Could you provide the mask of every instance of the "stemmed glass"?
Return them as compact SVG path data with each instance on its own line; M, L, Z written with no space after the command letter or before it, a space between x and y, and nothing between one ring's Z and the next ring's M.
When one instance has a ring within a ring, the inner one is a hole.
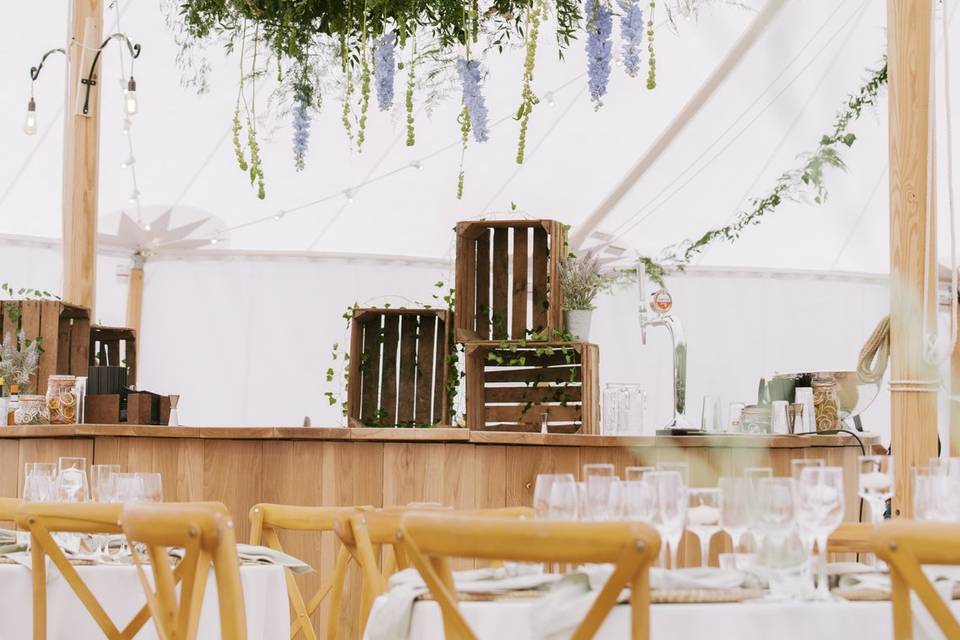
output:
M936 491L940 512L939 519L946 521L960 521L960 458L951 458L945 459L931 458L929 462L930 473L934 477L931 481Z
M661 471L675 471L680 473L682 480L683 487L689 487L689 463L679 461L673 462L665 461L667 462L658 462L656 466L656 470Z
M536 479L533 502L534 516L538 519L545 519L549 517L551 507L552 489L555 482L560 478L567 477L572 483L573 479L572 474L539 474Z
M927 521L934 521L941 520L938 484L940 478L928 467L915 467L911 469L913 506L913 516L916 520Z
M759 551L763 544L764 530L758 523L757 501L758 489L758 484L761 480L774 478L772 468L766 467L746 467L744 470L744 478L747 482L749 490L748 509L751 515L752 527L751 532L751 536L755 553Z
M90 467L90 476L92 496L93 501L99 503L109 503L114 501L114 475L120 471L120 465L97 464Z
M827 544L829 536L842 522L844 514L844 499L843 470L839 467L812 467L802 470L798 484L797 521L800 526L813 534L817 543L819 559L819 568L816 594L819 599L830 599L827 583L826 567L827 561Z
M659 532L661 539L668 542L672 569L676 568L679 543L683 535L688 501L687 496L687 490L681 475L678 471L656 471L647 473L644 477L644 482L650 482L654 489L654 498L656 502L652 524ZM666 554L663 545L661 555L661 564L666 569Z
M535 492L535 504L540 506L535 515L538 519L567 520L576 520L578 513L578 496L577 485L572 474L550 474L548 479L545 474L538 477L537 486ZM543 499L536 494L547 494L546 501L546 509L543 511Z
M892 497L894 485L894 466L892 456L881 456L872 455L859 457L859 494L870 506L871 520L875 526L882 523L887 501Z
M642 480L628 480L622 483L623 497L623 517L627 520L650 523L654 521L657 507L656 487L654 483Z
M57 467L55 463L43 463L36 462L25 464L24 482L22 496L24 502L53 502L56 496L56 481Z
M89 498L89 487L86 472L86 459L79 457L60 457L58 462L57 491L59 501L69 503L86 502Z
M798 522L798 535L806 553L807 561L803 567L804 576L808 581L812 581L812 577L809 572L814 550L814 537L813 533ZM807 468L817 468L825 466L823 459L796 459L791 461L791 476L798 487L800 480L800 476L803 470Z
M687 513L688 527L698 538L700 546L701 567L708 567L710 541L713 535L720 531L719 522L723 504L723 495L720 489L708 488L688 489L688 504Z
M638 481L642 480L645 473L655 470L655 467L649 466L629 466L625 468L624 477L624 481Z
M791 476L795 482L799 482L801 472L804 468L813 467L823 467L825 462L821 459L817 459L797 459L791 460Z
M721 477L717 485L722 493L719 526L731 537L733 553L737 553L743 535L749 527L751 522L749 506L751 488L746 478Z
M586 515L588 519L598 521L611 520L616 516L615 502L615 492L614 485L617 481L613 464L588 464L583 467L586 495L587 511Z

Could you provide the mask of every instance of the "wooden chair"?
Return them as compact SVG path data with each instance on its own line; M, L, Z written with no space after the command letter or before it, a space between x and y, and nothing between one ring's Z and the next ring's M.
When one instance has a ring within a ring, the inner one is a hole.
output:
M960 624L953 615L949 605L943 600L922 570L923 564L960 564L960 524L898 520L885 522L872 535L873 551L890 566L894 635L895 640L911 640L913 628L910 593L914 591L933 619L947 638L960 638Z
M251 524L251 544L262 544L279 551L283 551L277 531L284 530L316 532L320 534L334 531L336 521L357 511L359 507L311 507L261 503L252 507L249 513ZM294 615L291 625L291 640L301 634L308 640L316 640L318 636L310 618L326 597L330 595L330 613L327 623L327 639L334 640L338 635L344 585L351 553L341 544L338 550L334 572L328 580L324 581L316 593L306 602L292 572L287 568L286 579L288 594Z
M138 542L146 546L154 579L153 586L148 579L139 553L134 550L132 556L161 640L195 640L208 573L212 564L218 591L221 637L226 640L246 640L246 620L233 521L223 505L133 503L125 506L122 513L122 528L132 546ZM177 567L182 575L178 602L175 576L169 555L169 547L183 547L184 555Z
M875 528L871 523L844 522L828 537L828 551L840 553L873 553L873 543L871 537Z
M623 522L572 522L521 520L420 512L405 514L396 533L407 558L420 573L442 611L446 638L450 640L474 640L475 636L459 610L449 559L455 557L545 563L613 563L615 567L606 584L572 636L572 640L583 640L593 637L615 604L623 587L631 587L631 639L648 640L650 635L649 622L650 589L649 584L649 566L659 553L660 540L654 529L641 523Z
M112 534L122 533L119 523L122 505L116 504L104 504L22 503L16 512L14 518L19 527L30 532L33 594L33 640L45 640L47 633L46 563L45 556L49 557L109 640L127 640L134 637L150 617L150 609L145 605L121 630L113 622L50 534L57 532Z
M0 497L0 522L10 521L9 522L14 521L16 512L22 503L21 500L14 498L6 498Z

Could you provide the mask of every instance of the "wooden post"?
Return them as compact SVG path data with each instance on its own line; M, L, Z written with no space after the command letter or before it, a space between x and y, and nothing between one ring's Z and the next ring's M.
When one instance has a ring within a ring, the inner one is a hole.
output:
M126 327L134 331L136 337L135 348L139 350L142 306L143 300L144 278L144 260L143 256L139 254L135 254L133 258L133 263L129 275L127 307L126 318Z
M71 0L67 49L68 69L66 80L63 187L63 295L64 301L91 309L92 318L95 298L99 136L99 75L94 75L98 82L90 91L90 115L80 115L77 108L78 98L86 88L79 80L86 77L93 55L83 49L84 45L98 47L102 40L102 0Z
M950 457L960 457L960 340L954 349L951 362L951 396L949 405L950 411L949 452ZM960 322L960 308L958 309L956 322Z
M928 230L935 239L935 219L927 198L930 110L932 0L888 0L889 142L891 289L891 427L893 453L896 458L896 489L893 507L894 515L909 517L912 511L910 472L913 467L926 465L937 452L937 385L927 383L936 379L936 369L924 363L924 329L923 323L924 307L925 269L929 269L926 316L931 327L935 323L937 310L936 289L937 278L936 241L926 241ZM927 244L932 254L926 256Z

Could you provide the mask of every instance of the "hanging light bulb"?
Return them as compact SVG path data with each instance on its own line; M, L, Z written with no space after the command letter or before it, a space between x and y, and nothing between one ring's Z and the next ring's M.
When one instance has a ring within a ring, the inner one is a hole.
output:
M132 122L129 118L125 118L123 124L122 132L124 136L129 135Z
M148 223L143 226L144 230L149 232L150 231L152 230L152 226Z
M24 132L28 135L35 135L37 130L36 104L35 99L31 96L28 105L27 112L23 128Z
M135 188L131 193L128 199L129 204L134 204L138 201L140 194L139 190ZM146 226L147 230L149 230L149 226Z
M555 106L555 101L553 91L544 94L544 100L550 108Z
M421 171L423 170L423 165L421 161L417 160L410 162L410 166L415 169Z
M134 165L136 161L136 159L131 155L125 160L121 163L121 168L125 169L130 167Z
M286 212L285 211L281 211L276 214L273 217L274 220L277 221L281 220L284 216Z
M219 242L219 238L215 238L217 237L210 239L210 243L211 245L215 245Z
M125 110L128 115L135 115L138 111L138 100L136 90L136 82L132 74L127 84L127 89L124 95L125 99L124 102Z
M354 192L350 189L346 189L344 192L344 196L345 196L348 204L352 204L354 200L353 193Z

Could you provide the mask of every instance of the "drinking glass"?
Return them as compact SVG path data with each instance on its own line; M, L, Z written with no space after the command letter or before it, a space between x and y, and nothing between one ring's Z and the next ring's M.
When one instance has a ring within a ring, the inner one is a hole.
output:
M535 518L540 519L544 519L549 517L552 486L557 479L566 476L573 482L573 474L538 474L536 480L533 501L533 506Z
M90 471L90 476L92 496L93 501L100 503L109 503L114 501L114 485L113 476L121 470L119 465L96 464L91 466Z
M913 516L916 520L927 521L935 521L941 519L939 511L940 507L938 484L939 477L928 467L916 467L911 470L912 479L913 509Z
M871 518L874 525L878 525L882 522L887 502L893 495L894 483L894 466L892 456L881 456L871 455L859 457L859 495L870 505Z
M797 490L798 495L797 512L797 522L804 528L812 532L817 542L819 561L819 569L817 589L817 598L830 599L826 571L828 537L844 519L844 498L843 471L841 467L810 467L802 470Z
M625 468L625 473L624 477L625 481L638 481L642 480L645 473L655 470L655 467L649 466L629 466Z
M607 383L604 389L603 396L603 401L601 409L602 425L602 435L617 435L619 430L620 391L621 383Z
M722 494L719 525L731 538L733 553L737 553L743 535L750 526L750 517L749 504L751 487L747 478L721 477L718 482L718 486Z
M687 518L689 530L697 536L700 544L701 562L701 567L708 567L710 539L720 531L719 522L723 504L723 495L720 489L710 488L688 489L688 499Z
M680 473L682 481L684 487L689 487L689 464L685 462L658 462L655 468L659 471L675 471Z
M807 561L803 567L804 576L811 584L813 579L810 573L810 564L813 558L815 538L813 532L805 527L803 523L798 522L798 535L803 546L806 551ZM800 477L803 470L807 468L819 468L824 466L824 461L821 459L796 459L791 461L791 476L796 484L799 485Z
M651 483L654 491L654 498L656 502L652 524L658 531L662 540L668 542L672 568L676 568L679 543L682 537L686 518L687 504L687 489L680 472L671 470L649 472L645 475L644 482ZM661 565L666 568L666 553L661 552ZM667 546L663 544L662 551Z
M788 413L787 415L788 403L784 400L776 400L771 403L771 431L775 434L789 434L788 421Z
M759 529L763 532L764 536L774 536L779 537L788 535L793 527L795 515L795 499L794 484L792 478L761 478L756 482L755 491L755 500L756 522Z
M145 473L141 472L136 474L140 479L143 490L143 501L156 503L163 502L162 478L160 473Z
M947 521L960 521L960 458L950 458L944 459L932 458L928 464L933 478L932 483L937 492L940 511L940 519Z
M728 416L726 430L730 432L737 433L742 430L742 413L746 403L740 402L731 402L728 407Z
M705 431L712 432L721 431L720 416L720 399L716 396L706 395L703 399L701 418L701 429Z
M960 478L960 458L955 457L946 459L936 458L930 458L928 466L935 475L943 477Z
M25 470L22 497L25 502L53 502L56 497L56 463L25 463Z
M825 462L821 459L795 459L791 461L791 476L795 482L799 482L800 476L803 469L810 467L823 467Z
M552 520L576 520L578 516L578 495L577 484L572 474L558 474L551 483L548 513L547 517Z
M616 480L614 465L610 464L588 464L583 467L584 480L586 485L587 519L592 520L610 520L613 516L612 510L613 486Z
M70 503L85 502L89 499L89 487L86 472L86 459L81 457L60 457L58 463L57 486L58 501Z
M114 485L114 494L116 502L125 503L144 502L144 489L143 480L137 473L116 473L113 475Z
M622 483L623 497L623 515L626 520L639 521L649 523L653 522L657 506L656 493L656 488L653 483L638 479L631 479Z
M773 470L769 467L746 467L744 470L744 477L755 483L760 479L773 477Z
M757 501L757 490L758 482L763 479L768 479L773 477L772 468L766 467L746 467L744 470L744 477L748 483L749 491L749 497L748 504L751 516L751 521L752 525L751 536L755 553L759 552L763 542L764 530L758 523Z

